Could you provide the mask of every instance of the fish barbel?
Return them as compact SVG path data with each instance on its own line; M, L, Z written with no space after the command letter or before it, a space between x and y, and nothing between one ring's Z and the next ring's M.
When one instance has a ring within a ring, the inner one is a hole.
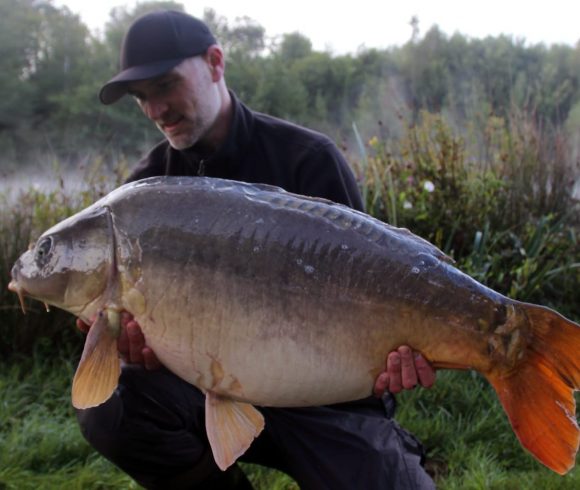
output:
M206 430L217 464L224 470L244 452L263 428L263 417L254 406L314 406L369 397L387 353L405 343L423 354L437 368L476 369L492 384L519 440L541 462L561 475L573 468L579 441L574 395L580 384L580 327L548 308L514 301L486 287L459 271L440 250L407 230L395 228L349 208L323 200L294 195L274 187L207 178L159 177L124 185L86 209L51 228L15 264L9 289L69 311L87 322L94 318L73 383L72 397L75 408L90 408L106 401L117 386L120 369L116 340L119 333L119 312L130 311L141 327L148 344L167 368L206 393Z

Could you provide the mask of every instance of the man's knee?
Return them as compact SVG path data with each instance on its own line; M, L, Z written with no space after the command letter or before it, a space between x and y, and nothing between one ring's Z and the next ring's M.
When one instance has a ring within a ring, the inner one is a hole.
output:
M124 451L123 444L123 439L120 429L123 408L119 396L115 393L109 400L100 406L83 410L76 410L77 419L82 434L89 444L108 459L115 462L117 453Z
M134 370L124 370L117 389L108 401L98 407L76 411L81 431L86 440L102 455L124 471L146 488L164 488L163 483L185 473L190 474L186 479L202 479L218 469L212 458L207 465L202 464L209 449L203 422L203 397L192 385L187 385L170 373L161 371L148 373Z
M391 488L412 489L430 490L435 488L433 481L424 468L425 453L422 443L410 433L402 428L393 419L384 422L390 425L390 436L383 440L377 439L368 447L374 456L369 456L369 461L375 459L377 468L382 467L383 478L387 473L393 483Z

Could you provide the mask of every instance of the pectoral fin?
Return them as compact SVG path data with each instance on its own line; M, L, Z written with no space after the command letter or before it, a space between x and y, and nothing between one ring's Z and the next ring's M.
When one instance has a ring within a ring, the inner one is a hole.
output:
M72 387L72 402L74 407L84 409L100 405L110 397L117 386L121 370L117 346L117 339L119 331L119 315L115 312L101 311L89 331L79 365L75 374Z
M205 404L206 420L206 429L208 437L216 463L221 470L225 470L243 454L263 429L264 425L264 419L261 413L250 404L235 401L207 391Z

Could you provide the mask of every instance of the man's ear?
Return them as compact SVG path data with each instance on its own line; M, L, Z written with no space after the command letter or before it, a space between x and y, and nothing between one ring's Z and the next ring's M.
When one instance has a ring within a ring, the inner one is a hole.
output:
M225 59L224 54L221 48L217 45L211 45L208 49L205 55L206 60L209 64L212 76L212 81L217 82L223 78L225 70Z

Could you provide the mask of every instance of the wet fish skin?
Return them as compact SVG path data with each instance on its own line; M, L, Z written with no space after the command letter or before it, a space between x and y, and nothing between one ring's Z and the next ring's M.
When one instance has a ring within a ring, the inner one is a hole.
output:
M253 437L261 423L245 405L290 406L327 404L369 396L387 352L405 343L422 352L436 367L473 368L484 374L495 388L522 443L542 462L561 474L573 466L578 443L573 393L579 386L580 327L549 310L513 301L487 288L460 272L437 248L407 231L394 228L343 206L289 194L273 187L202 178L155 178L124 186L83 212L44 233L59 247L63 234L72 248L77 241L91 244L90 260L77 260L77 268L58 269L59 282L49 301L88 320L100 310L127 310L135 316L154 352L169 369L208 393L207 410L217 413L225 400L244 402L231 404L215 418L215 424L229 425L227 413L240 409ZM72 392L81 406L98 369L83 366L114 363L111 340L115 326L102 320L86 347ZM15 265L13 286L46 301L34 292L47 290L42 281L54 281L50 270L34 271L34 249ZM560 431L544 430L547 424L524 408L529 402ZM208 427L214 453L221 454L220 434ZM222 457L224 466L244 450L245 441ZM114 389L108 381L91 404ZM63 274L76 278L71 287L62 285ZM70 298L83 297L82 306L70 304ZM93 361L93 352L105 353Z

